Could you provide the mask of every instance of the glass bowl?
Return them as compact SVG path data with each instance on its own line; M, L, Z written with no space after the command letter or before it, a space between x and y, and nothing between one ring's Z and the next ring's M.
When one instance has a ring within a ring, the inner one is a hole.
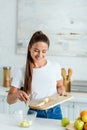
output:
M18 111L14 111L13 115L15 119L15 120L20 127L27 127L31 126L35 119L37 114L37 112L32 110L29 110L29 111L28 115L25 111L21 110L16 110Z

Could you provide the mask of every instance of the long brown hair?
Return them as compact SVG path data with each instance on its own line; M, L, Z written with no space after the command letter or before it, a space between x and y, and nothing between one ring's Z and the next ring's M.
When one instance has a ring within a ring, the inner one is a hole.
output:
M25 72L24 83L24 89L23 89L27 94L31 94L32 92L32 80L33 68L35 65L30 53L29 49L37 42L41 41L46 43L48 46L49 49L50 41L49 43L49 39L42 31L38 31L36 32L32 35L32 36L28 45L27 55L26 64Z

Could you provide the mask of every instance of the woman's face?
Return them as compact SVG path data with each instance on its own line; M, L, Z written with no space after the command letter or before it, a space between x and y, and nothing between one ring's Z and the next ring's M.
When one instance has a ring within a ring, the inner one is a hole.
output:
M45 58L48 50L48 46L47 43L43 42L39 41L41 42L38 42L34 43L32 47L30 49L31 56L35 63L39 63L43 61Z

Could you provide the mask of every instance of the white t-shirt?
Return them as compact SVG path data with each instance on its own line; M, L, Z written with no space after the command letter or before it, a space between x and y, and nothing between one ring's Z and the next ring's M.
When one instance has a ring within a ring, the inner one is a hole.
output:
M47 59L47 63L44 67L38 68L34 68L33 70L33 74L32 87L32 91L34 100L39 100L43 98L47 97L56 93L57 93L56 85L57 81L58 80L62 79L61 74L61 68L59 64L57 63L51 62L48 60ZM17 73L15 77L15 79L14 77L11 85L16 87L19 88L22 86L23 86L24 78L24 68L26 67L24 67L20 69Z

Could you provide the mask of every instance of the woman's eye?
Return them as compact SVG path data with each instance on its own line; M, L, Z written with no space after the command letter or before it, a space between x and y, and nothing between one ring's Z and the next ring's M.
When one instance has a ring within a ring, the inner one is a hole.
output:
M40 52L38 50L34 50L34 52Z
M34 50L34 52L36 52L40 53L40 51L38 50ZM43 50L45 51L42 51L42 53L46 53L48 51Z
M44 53L46 53L46 51L41 52Z

